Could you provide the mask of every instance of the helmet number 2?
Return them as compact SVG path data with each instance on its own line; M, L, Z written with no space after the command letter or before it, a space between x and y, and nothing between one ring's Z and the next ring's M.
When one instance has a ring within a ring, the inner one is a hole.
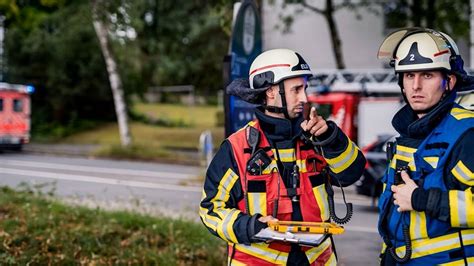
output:
M414 54L410 54L410 58L409 61L415 61L415 59L414 56L415 58Z

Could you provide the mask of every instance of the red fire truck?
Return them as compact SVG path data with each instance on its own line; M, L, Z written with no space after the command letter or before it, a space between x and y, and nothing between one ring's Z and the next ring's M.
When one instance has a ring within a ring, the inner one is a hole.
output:
M325 118L333 121L354 141L361 147L368 145L381 135L396 134L391 124L391 119L395 112L402 106L400 90L397 84L393 70L330 70L326 71L316 71L317 74L314 79L310 80L310 85L307 90L308 98L308 102L312 105L317 107L318 113Z
M31 86L5 83L0 82L0 149L6 149L21 150L24 144L28 143L30 139L30 117L31 113L30 100L30 95L35 89Z

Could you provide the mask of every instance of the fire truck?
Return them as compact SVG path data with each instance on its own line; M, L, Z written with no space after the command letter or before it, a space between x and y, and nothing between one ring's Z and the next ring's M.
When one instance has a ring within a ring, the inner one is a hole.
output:
M399 87L397 83L397 78L392 70L347 70L325 70L317 71L316 75L310 81L307 91L309 103L317 108L319 114L325 118L334 121L343 130L346 135L354 141L361 147L363 147L369 144L380 135L396 134L391 124L391 119L396 112L400 109L403 104Z
M0 82L0 150L8 149L21 150L24 144L28 143L30 140L30 117L31 113L30 94L34 92L34 87L25 85L12 84Z

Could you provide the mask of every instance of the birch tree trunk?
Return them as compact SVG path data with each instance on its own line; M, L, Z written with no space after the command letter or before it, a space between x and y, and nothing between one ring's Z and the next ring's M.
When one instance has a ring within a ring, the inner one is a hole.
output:
M125 147L130 145L132 141L128 123L127 111L121 79L117 69L117 64L110 50L108 38L108 31L106 25L102 20L98 13L98 6L102 0L91 0L92 10L93 25L100 44L101 51L104 57L109 78L110 85L113 95L120 136L122 146Z

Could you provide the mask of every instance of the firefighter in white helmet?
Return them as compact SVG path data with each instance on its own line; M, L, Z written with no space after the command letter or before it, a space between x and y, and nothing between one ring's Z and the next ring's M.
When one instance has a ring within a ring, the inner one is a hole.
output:
M474 156L472 152L474 145L474 113L455 103L456 92L472 89L473 79L463 70L463 61L454 40L445 33L425 28L409 28L397 31L387 36L379 49L378 58L389 58L399 78L399 82L406 105L393 117L392 124L399 134L394 144L389 146L389 168L382 180L385 186L379 201L380 214L379 221L379 230L384 242L381 265L474 265Z
M339 180L342 186L350 185L360 178L365 165L365 158L356 146L333 122L325 120L312 109L307 119L302 116L307 99L305 91L309 78L312 74L308 65L298 53L287 49L274 49L262 53L252 63L249 73L249 79L236 80L228 86L227 92L237 96L248 102L260 105L255 110L256 119L247 124L243 129L233 134L223 142L207 171L200 211L202 222L212 233L228 242L229 265L336 265L336 261L332 239L328 238L316 247L310 247L278 241L267 243L253 237L272 220L312 221L316 222L329 221L334 205L330 193L332 189L331 182L327 175ZM321 147L322 153L315 152L315 145ZM303 132L311 140L303 140Z

